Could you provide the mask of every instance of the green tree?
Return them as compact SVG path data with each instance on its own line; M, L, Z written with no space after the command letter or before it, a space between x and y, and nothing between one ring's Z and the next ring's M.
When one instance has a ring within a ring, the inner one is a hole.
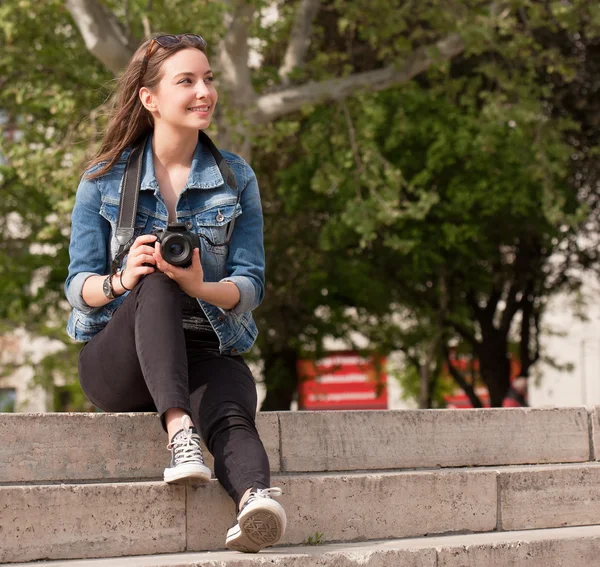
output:
M508 353L511 329L519 341L524 375L539 356L539 323L547 298L561 290L578 288L581 273L596 263L595 241L582 242L581 235L596 228L597 161L598 131L586 113L579 113L573 101L589 109L599 85L593 80L598 42L597 9L590 4L574 3L556 13L536 12L533 4L517 11L509 28L498 28L499 42L491 42L486 51L470 50L453 62L448 75L431 71L411 85L374 96L360 95L349 100L345 108L331 108L329 116L310 134L325 162L314 177L325 178L321 185L336 188L331 203L332 221L325 231L333 249L348 245L349 234L355 234L354 245L375 251L381 275L388 280L390 305L412 306L422 321L439 321L439 314L444 313L444 324L430 327L429 342L442 331L438 354L448 353L447 340L457 337L469 344L480 365L494 405L500 405L509 381ZM454 376L464 387L465 379L456 371ZM470 392L474 406L481 402Z
M520 335L525 369L536 360L537 331L548 295L578 282L572 266L595 267L592 247L582 248L576 236L596 234L590 221L597 206L597 125L593 119L597 95L598 5L581 0L558 3L516 1L500 3L337 0L276 3L235 1L229 3L162 1L49 0L45 2L6 0L0 7L0 104L23 137L0 142L8 163L1 169L3 194L10 195L0 212L5 227L18 210L24 229L0 235L1 283L7 291L0 303L1 320L43 323L45 309L57 308L66 271L68 218L81 166L94 150L113 80L130 56L138 38L156 30L189 31L190 21L198 23L211 48L211 62L218 72L222 105L217 121L219 145L251 157L261 184L265 210L269 287L264 305L257 313L262 333L260 343L271 409L287 408L295 386L296 357L318 353L324 335L342 336L357 328L376 340L390 313L408 309L425 331L420 345L394 320L400 338L386 348L418 348L426 355L421 364L432 369L450 339L458 337L470 344L485 366L484 376L496 405L507 387L506 358L509 332L520 313L523 323ZM263 59L257 67L248 67L250 44ZM279 18L266 21L267 8L276 6ZM40 282L34 294L28 286L35 274ZM555 251L564 252L564 262L554 265ZM356 316L348 317L347 307L354 307Z
M1 179L3 191L11 196L0 213L6 226L16 211L24 229L2 235L0 246L4 259L0 283L5 284L0 316L5 323L34 325L36 332L59 332L48 327L46 313L60 303L67 264L66 229L81 166L93 153L104 122L113 76L122 69L140 38L156 30L188 31L190 21L201 22L202 32L214 50L212 62L220 77L221 107L218 136L220 145L249 156L253 141L271 136L270 128L285 116L296 117L324 102L341 99L360 89L380 90L406 82L432 65L436 59L452 57L464 50L464 41L452 31L450 15L439 29L425 35L415 28L414 38L401 38L389 26L381 41L394 40L385 50L376 44L378 22L371 21L358 41L366 57L344 53L348 41L353 42L358 32L352 4L308 0L287 4L236 1L227 3L165 1L149 3L145 1L51 0L39 4L28 0L8 0L0 6L0 75L2 79L0 106L8 112L8 130L18 129L20 138L3 137L0 149L6 160ZM382 6L403 31L411 28L403 19L415 20L406 9L396 16L395 6ZM263 62L255 71L247 67L251 39ZM313 320L312 301L290 301L306 305L299 321ZM265 25L263 12L270 7L279 10L279 18ZM293 344L299 334L296 327L290 327L282 344ZM35 274L39 283L35 294L28 287ZM283 352L277 348L268 360L274 360ZM336 29L334 44L327 31ZM274 318L266 332L279 325ZM265 374L275 376L267 363ZM340 17L346 11L351 19ZM419 4L412 2L416 14Z

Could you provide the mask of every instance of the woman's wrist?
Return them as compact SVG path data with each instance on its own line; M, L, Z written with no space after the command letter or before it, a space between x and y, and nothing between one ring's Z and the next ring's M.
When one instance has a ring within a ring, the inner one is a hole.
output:
M126 287L124 283L123 278L125 271L125 269L124 269L119 272L119 283L122 288L126 291L132 291L132 290L134 286L132 284L131 287Z
M119 296L123 295L126 291L130 291L123 285L122 278L122 271L115 274L112 278L112 284L115 296Z
M178 284L185 293L191 297L199 299L204 299L205 282L196 283L192 288L182 286L181 283L177 282Z
M237 305L240 299L240 293L238 288L234 282L225 281L223 282L203 282L195 288L193 296L224 309L231 309Z

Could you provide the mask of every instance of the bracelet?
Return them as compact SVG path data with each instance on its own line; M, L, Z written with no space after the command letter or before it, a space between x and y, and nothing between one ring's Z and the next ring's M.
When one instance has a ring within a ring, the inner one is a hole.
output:
M131 289L125 287L122 280L122 277L124 270L123 270L119 272L119 280L120 284L125 291L131 291Z

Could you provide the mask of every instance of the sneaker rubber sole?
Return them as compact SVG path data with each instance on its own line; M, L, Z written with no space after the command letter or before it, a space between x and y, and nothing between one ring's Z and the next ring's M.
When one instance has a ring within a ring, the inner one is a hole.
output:
M227 533L226 544L227 548L247 553L255 553L266 547L274 545L282 538L285 532L286 524L285 512L279 503L271 501L257 503L254 507L249 506L240 514L236 525L229 529Z
M166 468L164 471L164 482L172 484L178 484L201 483L211 481L211 472L209 468L205 466L195 464L195 465L188 464L186 465L181 465L171 468Z

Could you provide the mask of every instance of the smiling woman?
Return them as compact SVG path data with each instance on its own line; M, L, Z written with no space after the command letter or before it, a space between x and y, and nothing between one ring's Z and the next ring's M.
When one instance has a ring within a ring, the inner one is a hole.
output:
M278 542L286 529L284 508L272 498L281 494L280 488L271 488L269 461L255 426L257 403L254 379L242 356L255 342L257 331L252 314L264 296L263 217L255 173L243 159L228 152L220 152L202 131L209 127L218 99L204 39L194 34L156 36L145 41L137 50L118 82L118 101L98 152L80 181L72 217L69 274L64 288L73 308L67 329L72 338L86 343L80 353L79 366L81 387L90 401L105 411L157 411L168 436L171 459L163 474L167 483L207 482L212 472L205 466L200 441L204 442L215 458L215 474L236 504L237 520L225 537L228 548L253 553ZM117 235L121 192L132 155L140 155L138 208L134 217L134 232L124 267L116 273ZM187 233L194 244L191 262L184 267L166 262L156 234L180 234Z
M155 131L163 126L198 129L206 129L209 125L219 96L214 86L213 74L205 54L195 49L189 48L179 51L165 61L163 65L164 78L154 92L144 85L140 90L140 98L145 108L153 115L155 124ZM191 123L190 118L196 119Z

